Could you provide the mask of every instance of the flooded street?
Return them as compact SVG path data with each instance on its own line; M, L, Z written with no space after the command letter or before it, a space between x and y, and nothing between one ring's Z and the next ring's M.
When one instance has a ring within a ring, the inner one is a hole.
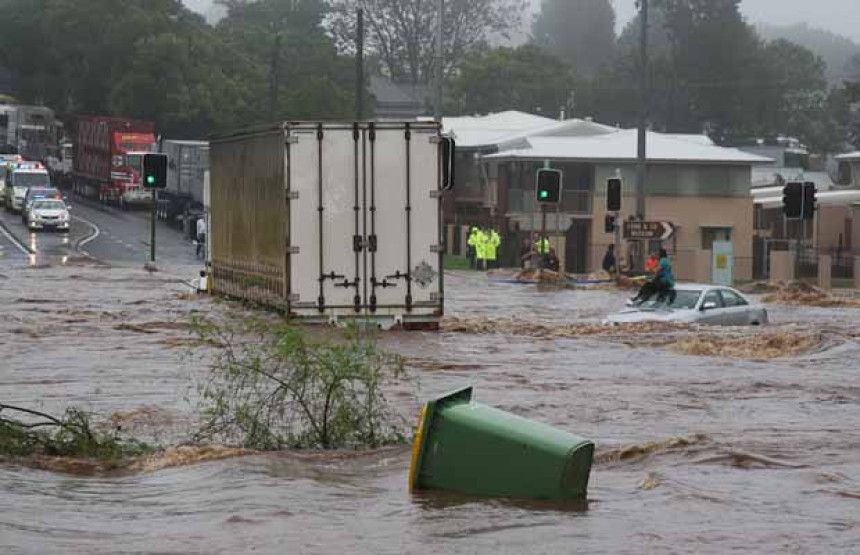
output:
M855 553L860 542L860 368L859 309L768 305L773 331L820 335L812 350L792 357L771 359L688 356L671 350L689 331L671 330L604 336L530 337L529 323L552 325L594 324L624 306L625 292L606 290L538 290L535 286L490 283L483 274L454 272L446 275L447 314L460 319L517 317L523 333L453 332L383 334L382 346L405 356L415 384L390 393L396 408L412 422L422 401L473 384L478 401L593 439L598 447L587 504L560 505L407 492L410 446L360 453L272 453L193 463L193 456L122 475L81 476L0 463L0 553L414 553L632 553ZM230 303L193 297L184 282L197 272L194 267L173 267L151 274L135 267L109 268L83 260L75 264L28 267L26 259L9 258L0 262L0 400L55 413L75 404L138 432L141 438L169 447L188 439L196 424L197 386L207 370L183 356L189 333L181 325L195 310L205 314L238 309ZM762 330L731 330L732 334L752 336Z

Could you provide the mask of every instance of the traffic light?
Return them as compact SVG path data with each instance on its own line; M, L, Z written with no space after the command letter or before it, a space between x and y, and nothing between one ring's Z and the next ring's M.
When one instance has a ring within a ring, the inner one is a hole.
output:
M148 153L144 155L143 166L143 184L144 188L153 189L163 189L167 187L167 174L168 158L166 154L154 153Z
M537 171L536 184L536 199L538 203L557 204L561 201L562 171L550 169L541 169Z
M607 180L607 206L606 208L607 212L617 212L621 211L622 197L622 182L620 178L611 178Z
M812 182L805 182L803 188L803 199L802 218L805 220L813 220L815 212L817 197L816 185Z
M608 234L614 233L616 229L616 216L610 214L605 215L605 232Z
M788 182L783 189L783 207L785 217L789 219L799 219L803 217L803 208L804 184L800 182Z

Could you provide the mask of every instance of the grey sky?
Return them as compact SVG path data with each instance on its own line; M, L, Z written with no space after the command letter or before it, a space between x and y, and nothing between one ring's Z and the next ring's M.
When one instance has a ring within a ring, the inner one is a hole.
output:
M743 0L740 7L750 23L767 23L777 25L788 25L798 23L807 23L811 26L818 27L846 36L860 43L860 0ZM612 0L621 26L635 15L635 0ZM538 6L541 0L533 0Z
M743 0L741 5L744 13L752 24L762 22L779 25L784 25L805 22L812 26L823 28L849 37L860 43L860 0ZM620 28L635 15L635 0L611 0L618 15ZM213 0L183 0L186 5L203 13L211 7ZM540 5L540 0L531 0L536 8Z

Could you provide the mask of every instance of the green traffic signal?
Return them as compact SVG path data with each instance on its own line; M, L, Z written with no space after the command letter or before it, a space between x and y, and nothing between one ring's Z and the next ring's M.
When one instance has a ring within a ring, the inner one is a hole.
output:
M540 191L540 193L541 199L545 199L549 197L549 192L545 190Z
M154 184L156 180L155 177L150 175L151 176L147 176L147 183L151 185L152 184Z

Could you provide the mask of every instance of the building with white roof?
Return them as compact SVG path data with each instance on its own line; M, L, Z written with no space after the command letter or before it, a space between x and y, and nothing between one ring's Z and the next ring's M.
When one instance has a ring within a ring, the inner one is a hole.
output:
M541 229L541 217L535 197L535 174L543 166L563 171L563 195L559 207L551 207L547 225L551 241L566 271L584 273L598 270L606 247L614 242L614 235L605 232L605 191L607 178L619 176L623 179L623 204L619 222L631 217L635 209L634 183L637 154L637 132L579 119L555 121L510 111L493 116L445 119L445 129L457 139L458 161L457 192L446 202L446 223L463 226L460 234L449 232L449 245L463 244L461 232L473 224L493 225L504 235L503 264L516 264L531 235ZM716 239L733 242L736 279L752 277L753 200L750 193L752 167L773 163L771 159L735 149L718 147L706 136L649 133L645 220L670 222L677 231L668 241L648 243L646 249L667 248L675 257L677 274L683 279L709 281L711 277L711 245Z

